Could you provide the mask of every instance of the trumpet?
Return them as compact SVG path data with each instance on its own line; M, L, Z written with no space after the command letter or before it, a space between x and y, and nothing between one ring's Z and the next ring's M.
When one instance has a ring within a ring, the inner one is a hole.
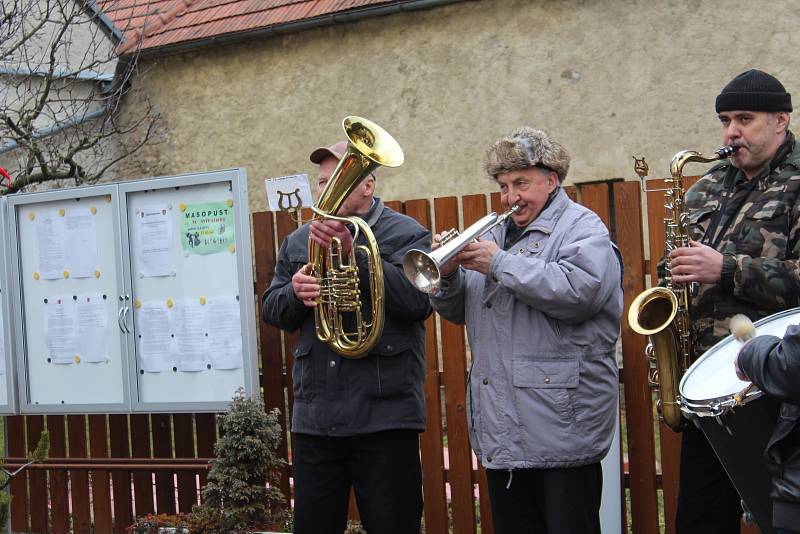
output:
M450 229L442 234L439 248L429 253L416 249L409 250L404 256L403 265L405 276L416 288L425 293L435 293L441 285L441 276L440 267L449 261L464 248L469 244L493 228L504 223L508 218L519 209L519 205L514 205L508 211L499 215L495 212L490 213L477 221L461 233L455 229Z

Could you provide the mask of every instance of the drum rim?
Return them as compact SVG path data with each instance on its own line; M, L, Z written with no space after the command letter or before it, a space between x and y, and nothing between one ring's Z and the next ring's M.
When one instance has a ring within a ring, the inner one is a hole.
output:
M731 343L735 341L732 335L728 335L704 352L684 373L679 383L679 391L678 400L682 412L699 416L716 416L725 413L736 406L733 395L728 395L706 399L690 399L683 394L685 383L695 368L699 368L702 363ZM753 323L756 328L768 322L800 313L800 306L772 314ZM763 395L759 389L753 388L743 399L742 404L745 404ZM702 414L689 409L696 408L706 413Z
M714 417L722 415L735 409L737 405L733 395L724 396L711 399L704 399L701 401L687 399L681 395L678 403L683 413L700 417ZM743 406L763 396L763 392L757 389L753 389L747 393L740 404Z

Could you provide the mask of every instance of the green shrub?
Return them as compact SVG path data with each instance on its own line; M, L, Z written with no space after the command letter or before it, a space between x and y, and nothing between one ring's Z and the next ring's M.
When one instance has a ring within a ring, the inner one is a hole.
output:
M240 533L261 529L281 527L286 520L284 508L285 498L278 488L279 470L286 462L278 456L277 449L281 439L280 412L276 408L267 414L260 398L247 398L241 388L235 395L227 413L220 416L220 424L223 435L214 446L215 457L212 461L207 484L202 490L203 504L194 508L189 521L190 528L193 534L232 532Z

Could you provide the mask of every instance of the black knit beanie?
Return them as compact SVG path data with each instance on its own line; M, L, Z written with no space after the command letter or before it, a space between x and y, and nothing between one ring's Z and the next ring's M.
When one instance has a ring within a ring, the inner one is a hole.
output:
M757 111L774 112L783 111L792 112L791 95L785 89L781 82L771 75L759 70L753 69L742 73L729 82L716 98L716 112L731 111Z

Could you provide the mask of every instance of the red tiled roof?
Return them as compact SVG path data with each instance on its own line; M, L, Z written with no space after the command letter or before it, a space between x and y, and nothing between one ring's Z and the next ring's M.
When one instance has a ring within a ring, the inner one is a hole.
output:
M137 49L146 50L244 32L307 20L322 16L377 6L404 3L409 0L97 0L97 5L125 35L125 42L118 48L121 54Z

